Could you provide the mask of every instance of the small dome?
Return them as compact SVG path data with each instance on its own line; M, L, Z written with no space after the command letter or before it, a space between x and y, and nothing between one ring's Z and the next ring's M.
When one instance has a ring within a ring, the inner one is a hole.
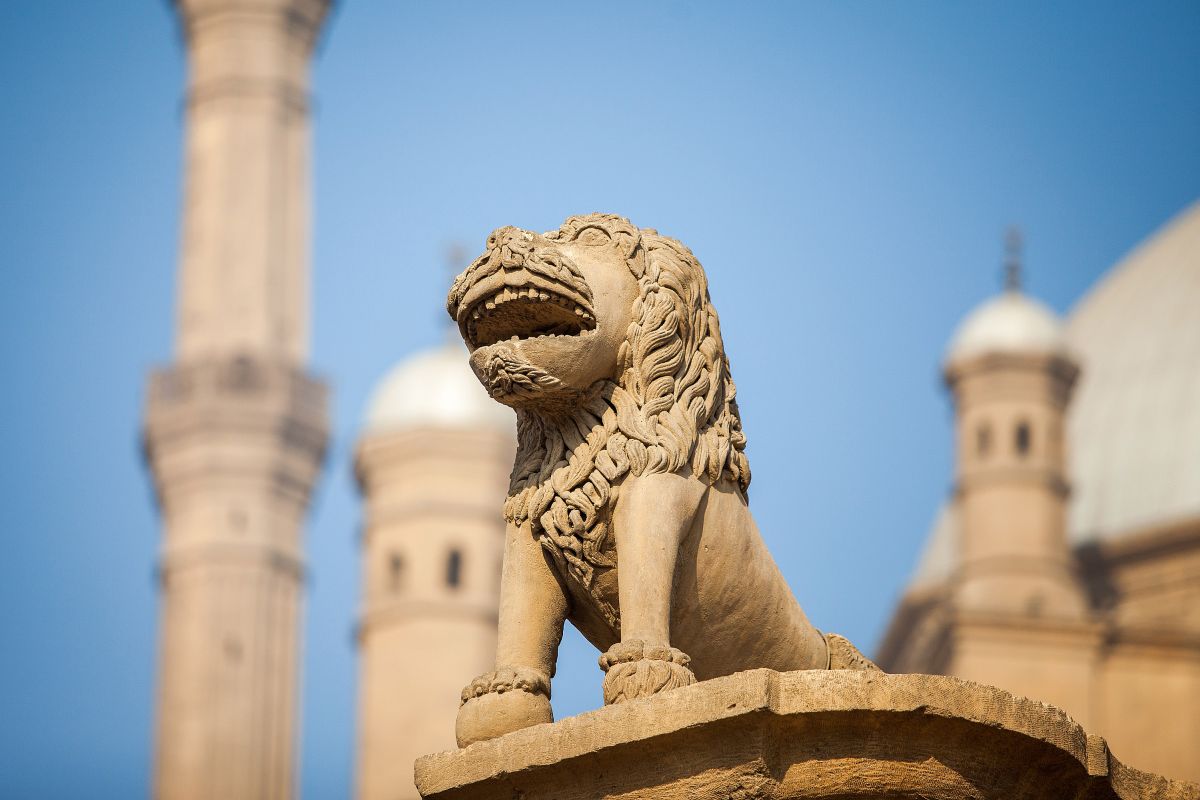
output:
M512 410L490 398L469 367L466 347L455 337L438 347L424 351L402 361L389 371L375 389L368 404L363 430L364 435L421 427L462 428L494 428L515 432L515 417Z
M947 350L946 361L951 362L990 353L1064 354L1066 349L1063 325L1055 313L1045 305L1015 290L1009 290L985 303L970 313L958 327Z

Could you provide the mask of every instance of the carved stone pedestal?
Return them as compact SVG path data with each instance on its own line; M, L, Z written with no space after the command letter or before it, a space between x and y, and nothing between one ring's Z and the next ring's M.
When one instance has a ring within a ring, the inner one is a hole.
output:
M778 672L754 670L669 691L654 697L622 703L551 724L539 725L460 750L423 757L416 762L416 783L423 796L440 800L569 800L590 798L727 798L752 799L915 798L954 800L966 798L1118 800L1200 800L1200 788L1125 767L1110 753L1102 737L1090 735L1058 709L996 689L947 677L847 671Z

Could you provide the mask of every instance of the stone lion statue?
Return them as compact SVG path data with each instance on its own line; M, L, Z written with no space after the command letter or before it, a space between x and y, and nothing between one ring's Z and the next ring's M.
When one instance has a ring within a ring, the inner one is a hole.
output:
M470 365L493 398L517 410L518 447L504 510L507 527L502 579L496 668L465 687L455 731L461 746L553 719L549 696L564 621L569 619L601 652L604 703L620 702L747 669L875 668L846 639L813 628L761 540L747 503L750 472L730 370L703 268L686 246L616 215L594 214L568 218L558 230L540 235L514 227L498 228L487 240L487 250L454 280L446 305L471 352Z

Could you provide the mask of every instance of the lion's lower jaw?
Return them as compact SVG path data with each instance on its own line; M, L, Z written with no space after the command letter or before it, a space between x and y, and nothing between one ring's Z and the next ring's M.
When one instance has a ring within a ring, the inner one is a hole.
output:
M478 348L471 356L470 365L487 392L496 401L513 408L555 416L574 411L580 404L584 393L567 387L556 377L528 360L505 344L501 344Z
M606 705L649 696L695 683L695 675L687 666L690 662L689 656L676 649L664 646L646 646L642 641L631 641L616 644L600 657L599 663L605 674L603 685L604 701Z

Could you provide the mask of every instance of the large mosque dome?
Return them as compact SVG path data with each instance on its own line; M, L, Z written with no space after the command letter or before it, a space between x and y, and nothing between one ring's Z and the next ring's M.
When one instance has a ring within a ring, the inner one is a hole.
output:
M1077 541L1113 538L1124 534L1200 517L1200 203L1196 201L1137 248L1103 278L1077 305L1068 319L1067 338L1082 367L1068 422L1071 478L1074 486L1069 522L1071 537Z
M462 428L492 428L515 432L515 419L513 411L490 398L469 367L467 350L455 334L439 346L419 353L400 362L389 371L376 387L368 404L362 434L369 435L423 427Z

